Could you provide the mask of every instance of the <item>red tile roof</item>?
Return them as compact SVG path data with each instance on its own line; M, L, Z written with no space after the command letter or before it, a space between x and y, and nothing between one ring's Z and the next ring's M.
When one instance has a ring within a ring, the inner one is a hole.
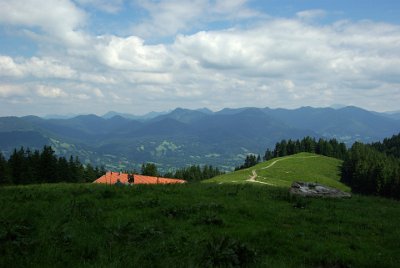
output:
M147 176L134 174L133 173L134 179L134 183L132 184L169 184L182 183L186 183L186 180L168 178ZM125 184L128 184L128 174L124 173L116 172L107 172L107 173L96 180L93 182L96 183L114 184L118 182Z

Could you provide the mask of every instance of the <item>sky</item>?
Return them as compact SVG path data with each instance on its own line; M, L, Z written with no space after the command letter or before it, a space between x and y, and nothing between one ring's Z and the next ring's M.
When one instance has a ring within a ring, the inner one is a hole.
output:
M341 105L352 105L376 112L400 110L400 1L379 0L262 0L189 0L0 0L0 116L18 115L83 114L102 114L113 111L135 114L144 114L151 111L165 111L180 107L194 109L206 107L215 111L227 107L233 108L244 107L298 108L303 106L322 107Z

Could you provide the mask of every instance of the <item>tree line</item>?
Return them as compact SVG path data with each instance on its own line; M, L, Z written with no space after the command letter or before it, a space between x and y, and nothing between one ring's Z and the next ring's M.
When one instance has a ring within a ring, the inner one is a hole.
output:
M243 164L239 166L235 167L235 171L248 168L256 165L257 164L261 162L261 158L260 155L248 154L250 155L247 155Z
M41 151L38 150L32 151L28 148L21 147L19 150L15 149L8 160L0 153L0 184L22 184L45 183L68 182L91 182L105 173L104 168L93 167L93 166L89 164L83 165L78 158L71 156L68 160L64 157L57 157L51 146L44 146Z
M211 165L203 165L205 166L194 165L187 167L182 168L162 174L158 172L157 166L153 163L142 164L141 171L141 175L154 176L158 176L162 177L171 178L183 179L189 182L196 182L214 177L220 175L225 173L221 171L216 167L215 168Z
M286 140L284 139L276 143L275 148L272 150L268 148L265 152L263 159L265 162L273 158L280 157L297 154L297 153L304 152L314 153L331 157L337 158L342 160L345 159L347 152L346 144L338 142L336 139L325 140L321 138L318 141L314 138L308 136L300 140L299 139L295 140ZM260 155L249 154L246 157L243 164L239 166L235 167L235 171L251 167L261 162Z
M392 156L396 158L400 158L400 134L396 135L394 135L390 138L386 138L381 142L371 143L371 147L389 156Z
M16 148L7 160L0 151L0 185L9 184L18 184L50 183L65 182L76 183L91 182L100 177L106 173L104 167L98 168L89 164L83 165L77 157L70 156L68 160L64 157L57 157L54 150L49 146L44 146L41 151L38 150L32 151L28 148L21 147L18 151ZM151 176L155 176L184 179L190 182L195 182L211 178L225 173L210 165L206 165L202 166L196 165L175 170L174 172L169 172L162 174L158 171L157 166L153 163L142 164L141 170L141 174ZM138 173L135 171L128 173Z
M354 192L365 194L371 194L400 199L400 134L380 142L369 144L363 144L358 142L354 143L348 152L342 166L342 181L350 186Z
M264 155L263 159L266 161L276 157L281 157L296 154L301 152L305 152L314 153L326 156L337 158L342 160L345 159L347 153L347 149L345 144L337 141L336 139L325 140L321 138L318 141L314 138L308 136L300 140L299 139L295 140L283 140L276 143L274 150L267 149Z
M164 174L164 177L171 178L176 178L183 179L189 182L197 182L203 180L209 179L216 176L224 174L224 172L220 171L218 167L214 167L211 165L205 165L201 167L202 166L196 165L191 165L193 166L178 169L174 172L169 172Z

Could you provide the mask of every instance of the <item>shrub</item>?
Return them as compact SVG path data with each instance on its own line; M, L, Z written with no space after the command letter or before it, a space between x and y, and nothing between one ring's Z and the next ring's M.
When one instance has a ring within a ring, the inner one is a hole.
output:
M256 253L255 251L239 241L225 236L221 237L214 237L211 241L206 242L204 250L201 261L201 265L207 267L245 267L249 265L255 261Z

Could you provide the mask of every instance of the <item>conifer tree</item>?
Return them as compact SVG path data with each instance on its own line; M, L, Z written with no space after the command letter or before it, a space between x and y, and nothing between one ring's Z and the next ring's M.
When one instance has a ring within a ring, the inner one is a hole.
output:
M8 172L8 167L7 162L2 153L0 151L0 185L3 184L10 184L11 182Z
M148 163L144 164L143 162L141 170L142 175L153 176L157 177L158 176L159 176L158 172L157 167L154 163Z

